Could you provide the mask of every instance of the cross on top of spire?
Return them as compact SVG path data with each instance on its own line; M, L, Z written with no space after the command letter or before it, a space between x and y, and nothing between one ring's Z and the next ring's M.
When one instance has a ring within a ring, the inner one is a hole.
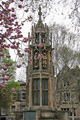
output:
M39 7L39 12L38 13L39 17L39 21L41 21L41 16L42 14L40 4Z

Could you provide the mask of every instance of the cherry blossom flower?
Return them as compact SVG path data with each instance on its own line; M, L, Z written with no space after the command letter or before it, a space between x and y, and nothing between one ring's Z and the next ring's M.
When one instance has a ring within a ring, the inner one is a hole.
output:
M3 0L2 2L3 6L5 3Z
M26 48L25 47L25 52L30 52L30 49Z
M37 58L40 59L43 57L39 54Z
M2 52L2 48L0 46L0 52Z
M2 83L0 83L0 87L2 87Z
M24 43L28 41L28 38L25 37L23 40Z
M0 84L1 89L2 88L6 88L6 85L1 83Z
M28 60L28 63L31 63L31 60Z
M10 76L10 73L6 73L6 76Z
M9 77L4 79L7 81L9 80Z
M2 74L2 77L6 76L4 75L6 74Z
M12 3L15 1L13 0L8 0Z
M32 20L32 16L29 16L28 19L31 23Z
M0 56L3 57L5 55L2 53L0 53Z
M3 83L2 88L6 88L6 85L4 84Z
M22 53L23 54L19 53L18 54L19 57L23 57L25 55Z
M11 88L11 91L14 92L15 90L15 88Z
M1 78L3 81L8 81L9 79L9 77L5 77Z
M11 8L11 11L14 12L16 10L13 8Z
M15 66L18 68L19 68L22 66L20 65Z
M22 5L18 5L19 8L22 8Z
M44 46L42 44L38 44L38 47L41 48Z
M28 12L29 10L30 9L26 9L25 12Z
M10 58L9 54L8 56L5 57Z
M16 15L15 12L14 6L12 5L15 0L11 0L7 1L9 0L5 1L3 0L1 1L0 18L0 27L1 25L0 34L0 57L3 58L1 57L6 57L7 60L10 60L7 58L10 58L10 55L8 55L3 52L4 50L8 50L8 48L15 50L16 52L19 57L23 57L24 56L23 51L20 45L23 42L25 43L29 40L31 40L31 38L26 38L26 37L24 38L22 34L22 30L21 32L22 26L21 28L22 24L20 24L24 21L22 19L21 23L17 22L17 20L18 20ZM3 73L0 74L3 80L9 80L10 75L6 73L12 64L8 62L8 63L3 62L2 64L1 62L2 66L1 64L0 68ZM21 8L23 7L22 2L25 0L19 0L20 2L19 4L18 2L18 7ZM30 54L30 49L27 49L27 47L24 51L29 53ZM25 7L24 10L24 12L28 12L29 9ZM30 22L32 20L32 18L30 15L29 18L27 20L29 19ZM21 66L22 65L17 65L17 68L20 68ZM17 41L20 39L20 42ZM28 56L30 57L30 55ZM22 40L23 38L23 41Z
M3 70L7 70L8 68L7 67L3 67Z
M20 0L22 2L25 0Z
M31 57L31 54L28 54L28 57Z
M4 64L7 66L11 66L13 64L9 63Z

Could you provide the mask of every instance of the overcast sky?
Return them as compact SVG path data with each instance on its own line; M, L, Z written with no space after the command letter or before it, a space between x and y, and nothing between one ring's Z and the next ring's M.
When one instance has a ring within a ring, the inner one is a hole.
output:
M73 9L74 4L70 2L73 0L67 0L67 1L66 5L61 2L62 3L58 4L59 0L56 0L56 2L53 2L56 4L53 4L52 8L48 15L46 17L45 22L49 25L53 25L55 23L63 26L67 26L65 27L67 28L72 32L74 33L75 29L75 24L72 24L72 19L68 18L71 16L69 16L71 13ZM22 30L23 35L26 37L27 37L29 31L30 33L31 31L31 27L32 23L30 22L26 22L23 27ZM25 69L23 67L23 71L22 69L17 69L17 73L16 77L17 81L19 79L23 79L24 81L26 77L24 73L25 73ZM35 14L33 14L34 18L34 21L37 21L38 19L38 12L37 10ZM10 52L12 55L12 59L16 60L15 59L15 54L13 57L13 52L12 51ZM73 19L73 23L77 22L76 21L76 19ZM20 16L21 18L21 14L20 12Z

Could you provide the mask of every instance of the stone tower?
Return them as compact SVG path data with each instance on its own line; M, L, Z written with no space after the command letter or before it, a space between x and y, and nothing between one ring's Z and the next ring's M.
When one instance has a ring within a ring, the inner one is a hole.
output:
M56 106L55 101L54 81L54 73L52 59L52 41L49 36L49 29L47 25L46 24L44 25L41 18L42 12L41 13L41 8L39 5L39 10L38 14L39 18L38 23L36 25L32 26L32 32L30 37L32 38L31 42L29 42L29 46L31 58L31 63L29 59L29 61L27 69L27 78L26 93L27 97L26 98L27 111L24 112L24 120L40 120L42 119L52 120L54 119L56 115L54 109L55 111Z
M38 11L39 18L38 23L32 27L32 32L31 39L32 37L32 42L33 43L29 44L29 48L31 51L32 62L28 64L28 72L27 76L28 80L27 89L28 89L27 96L28 94L27 99L27 105L30 109L34 110L32 109L37 109L41 108L42 109L51 109L49 110L53 109L53 69L52 56L52 52L51 43L49 39L49 30L47 25L42 23L41 16L42 14L40 6L39 9L39 13Z

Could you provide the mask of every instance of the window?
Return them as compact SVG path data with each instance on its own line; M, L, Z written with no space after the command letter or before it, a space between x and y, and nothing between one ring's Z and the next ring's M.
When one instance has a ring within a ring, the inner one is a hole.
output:
M61 108L62 111L67 111L69 114L69 116L72 116L72 112L71 109L67 108ZM75 112L74 115L75 117Z
M28 112L24 112L24 120L36 120L36 112L32 112L34 111L30 112L32 111Z
M42 79L42 105L48 105L48 79Z
M40 79L33 79L33 105L40 105Z
M22 94L22 99L26 99L26 93L24 91Z
M34 79L33 80L33 105L40 105L40 79L38 78ZM42 105L48 105L48 79L44 78L42 80Z
M69 81L64 81L64 87L66 87L70 86L70 85Z
M68 111L69 113L69 108L61 108L62 111Z
M71 111L70 109L69 116L74 116L72 115L76 116L76 113L75 108L71 108L73 109Z
M37 43L38 45L39 41L39 33L35 33L35 43Z
M21 105L21 110L25 110L25 105Z
M1 115L6 115L6 110L3 108L1 108Z
M64 101L67 102L65 101L70 101L70 93L66 93L68 92L64 93Z
M25 91L21 91L21 100L26 100L26 92Z
M41 42L44 43L45 43L45 33L41 33Z
M76 112L74 107L73 112L74 110L74 116L76 116Z
M15 111L15 106L12 106L12 113L16 112Z

